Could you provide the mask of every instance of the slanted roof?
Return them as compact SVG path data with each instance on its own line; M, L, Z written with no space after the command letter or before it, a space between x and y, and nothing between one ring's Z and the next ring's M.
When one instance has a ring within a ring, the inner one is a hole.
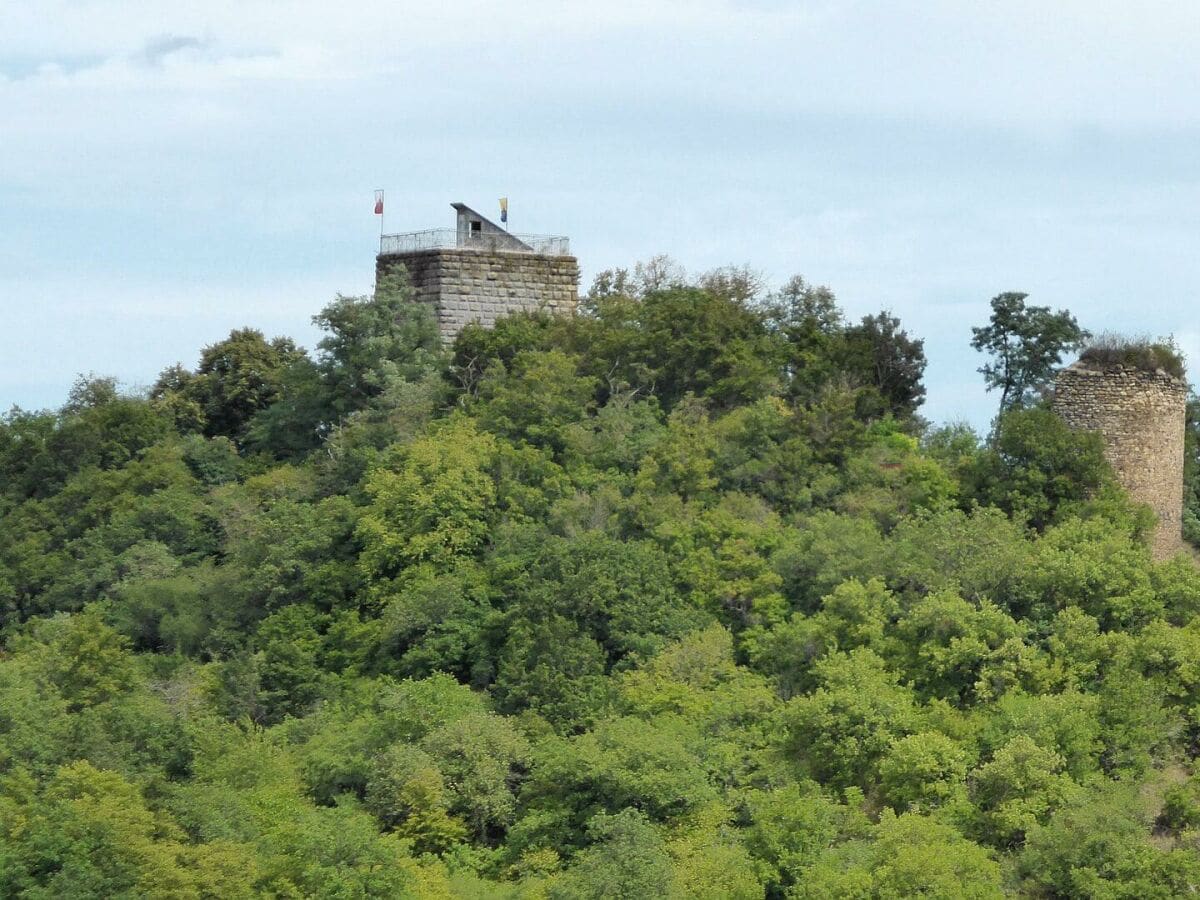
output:
M478 223L480 227L474 233L487 236L489 244L498 249L504 249L533 252L533 248L511 234L507 230L463 203L457 202L451 204L457 213L457 229L461 240L470 240L472 232L471 222Z

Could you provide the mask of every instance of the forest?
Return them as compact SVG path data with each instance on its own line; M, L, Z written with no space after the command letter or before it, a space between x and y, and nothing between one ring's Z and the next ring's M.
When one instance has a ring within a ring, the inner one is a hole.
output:
M1002 293L975 334L984 376L1001 398L988 434L922 419L924 348L889 311L851 321L831 291L798 277L770 291L748 270L728 267L690 279L661 259L598 275L577 316L515 315L442 346L433 317L399 278L385 278L373 296L337 297L314 317L323 337L312 351L244 327L135 392L103 376L81 377L59 410L12 410L0 420L0 896L40 898L994 898L1170 898L1200 890L1200 570L1191 555L1154 563L1144 542L1153 518L1120 491L1097 435L1070 431L1045 405L1045 384L1087 337L1071 317ZM1200 540L1196 423L1189 420L1186 534Z

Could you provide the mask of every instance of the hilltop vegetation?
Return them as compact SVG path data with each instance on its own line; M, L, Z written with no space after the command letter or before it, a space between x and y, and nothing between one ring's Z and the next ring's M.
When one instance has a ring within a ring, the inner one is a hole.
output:
M0 895L40 897L998 897L1174 897L1200 889L1200 573L1189 559L1153 564L1142 540L1151 522L1117 488L1096 437L1072 432L1037 402L1030 377L1004 385L1007 407L985 442L963 427L931 429L920 418L924 349L889 312L847 322L830 292L796 279L769 296L748 272L729 268L689 281L661 261L600 276L580 317L515 316L441 349L433 321L394 281L370 298L339 298L316 317L325 334L314 354L247 328L202 351L198 367L167 369L147 396L128 396L106 378L82 379L57 412L12 411L0 426Z

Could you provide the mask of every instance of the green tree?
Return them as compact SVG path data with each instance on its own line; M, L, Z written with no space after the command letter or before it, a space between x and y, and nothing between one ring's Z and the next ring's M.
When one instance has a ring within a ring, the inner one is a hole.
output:
M806 403L815 398L823 385L835 376L846 327L842 312L833 293L828 287L813 285L797 274L767 299L768 326L786 342L786 357L787 395Z
M1066 760L1057 752L1038 746L1031 738L1018 734L997 750L992 759L974 772L972 794L979 809L981 834L987 842L1001 847L1021 844L1030 828L1047 821L1052 812L1076 795L1078 788L1065 772Z
M406 279L394 272L379 278L374 294L368 297L339 296L312 319L327 334L317 344L319 365L325 380L336 398L335 404L344 410L360 408L372 398L381 394L391 379L417 380L439 364L442 353L436 321L429 307L416 303Z
M484 543L496 503L496 484L490 470L496 455L496 440L489 434L480 432L470 419L455 419L428 436L396 450L393 463L381 466L367 478L366 489L372 501L357 530L363 546L361 562L367 580L377 582L393 579L410 566L427 563L435 570L449 568L458 559L471 557Z
M464 838L467 832L463 824L448 814L445 781L434 759L422 751L407 744L399 744L389 749L376 762L366 788L365 805L390 828L403 837L413 841L415 849L421 852L445 852Z
M194 877L180 866L181 835L172 822L156 820L135 787L116 773L99 770L84 760L59 768L40 794L16 819L8 818L0 842L0 890L9 895L74 898L200 896ZM243 882L239 894L247 897L249 885Z
M1185 488L1183 522L1183 533L1185 538L1194 545L1200 546L1200 399L1193 392L1188 399L1185 435Z
M115 379L93 377L79 378L72 388L67 403L57 412L27 412L15 408L0 418L0 495L18 500L50 497L62 489L73 475L86 468L117 469L139 458L151 447L166 438L171 429L170 418L142 397L120 393Z
M706 821L668 843L667 848L672 858L672 883L668 896L685 900L759 900L763 897L763 886L756 863L720 814L722 810L718 807Z
M38 622L24 646L25 651L38 659L42 670L72 709L77 710L106 701L131 688L136 682L135 663L122 636L102 621L97 608L73 616L62 615Z
M444 574L425 573L408 581L390 597L380 619L380 669L401 676L425 677L436 671L452 673L466 681L480 681L474 675L488 670L487 647L488 628L492 623L494 610L490 601L486 575L481 568L470 563L464 563Z
M676 287L649 292L636 302L623 297L602 298L594 303L594 316L578 321L570 335L570 346L585 359L585 374L655 394L667 411L689 392L709 400L718 408L729 408L769 390L778 380L783 347L767 328L764 313L736 299L713 294L701 289Z
M952 739L935 732L924 732L902 737L893 744L880 765L880 787L883 797L898 812L913 810L928 811L951 803L960 803L966 799L966 776L968 765L968 752Z
M588 831L593 844L579 854L574 865L561 880L553 882L548 891L549 900L632 900L649 896L668 896L672 875L671 862L660 835L643 814L634 809L627 809L611 815L599 814L589 822Z
M785 748L805 773L823 783L839 788L867 785L876 782L878 765L895 740L912 731L916 724L916 708L911 690L899 684L899 676L889 670L878 655L867 649L859 649L846 653L834 654L814 664L821 685L813 694L792 699L785 709Z
M978 370L984 375L988 390L1001 389L1000 411L1027 404L1048 382L1064 356L1082 347L1089 335L1066 310L1053 311L1048 307L1026 306L1027 293L1004 292L991 299L992 314L987 326L973 328L971 347L994 358Z
M951 827L924 816L908 814L897 817L886 812L880 823L876 840L871 843L852 842L834 850L806 871L790 896L804 900L831 897L866 897L890 900L913 897L936 898L940 900L999 900L1003 895L1000 866L985 849L967 840Z
M1200 880L1200 860L1193 849L1184 847L1172 848L1151 836L1151 825L1133 785L1109 784L1057 811L1048 822L1030 829L1018 868L1028 891L1066 897L1161 898L1187 896Z
M254 412L246 427L244 444L250 450L269 454L278 459L299 459L316 448L329 436L334 415L330 407L331 398L316 364L306 356L297 356L278 375L277 391L268 404Z
M479 387L481 405L477 415L494 431L514 441L524 440L536 446L561 450L564 443L564 429L588 417L597 385L595 379L577 375L579 360L559 350L523 351L514 356L509 371L502 366L492 366L485 374Z
M911 338L900 326L900 320L886 311L872 316L864 316L859 324L846 328L844 335L843 365L851 372L859 375L873 391L874 397L864 397L859 404L859 414L872 419L887 412L902 419L912 416L924 400L925 392L922 380L926 364L923 340Z
M1104 456L1102 440L1098 434L1073 430L1051 411L1043 408L1013 408L1000 413L986 449L976 456L968 471L968 492L982 503L996 506L1040 530L1058 518L1080 511L1082 505L1113 484L1113 474Z
M567 732L590 725L607 705L610 688L605 679L606 656L599 642L572 619L557 613L536 617L536 620L520 619L507 630L504 646L499 655L494 689L499 709L509 714L528 709L538 714L560 730Z
M261 698L268 708L271 719L276 722L285 715L304 715L320 695L322 672L318 662L320 638L316 628L317 617L311 609L303 606L291 605L268 617L258 626L256 642L260 649L257 672L262 692Z
M290 367L305 358L304 351L287 338L276 338L268 342L257 329L245 328L232 331L226 339L203 349L197 370L193 374L177 366L165 371L154 386L151 395L173 413L181 430L199 428L208 437L226 436L241 444L254 415L272 404L279 396Z
M805 879L809 871L829 849L849 839L866 837L871 827L867 818L861 811L839 803L822 794L815 783L788 784L773 790L754 790L747 793L745 800L746 811L750 820L743 832L747 848L769 871L766 880L772 896L782 896L783 890Z
M693 750L701 743L701 735L692 724L673 714L663 714L649 721L639 717L625 716L602 720L593 730L568 738L548 738L534 748L529 776L523 787L521 799L526 809L547 814L545 830L538 829L538 841L544 846L567 848L584 842L583 827L598 810L613 814L630 807L640 810L654 823L668 823L707 807L719 797L709 780L704 761Z
M1039 686L1044 664L1033 647L1026 643L1028 630L987 599L974 605L950 591L930 594L915 600L899 618L892 633L896 639L891 654L896 665L906 674L908 681L922 697L943 699L955 705L965 705L994 699L1021 685Z
M517 805L515 796L529 763L530 746L509 719L490 713L462 716L433 730L422 740L422 746L438 763L448 782L449 809L462 818L477 839L486 842L498 839L515 817Z

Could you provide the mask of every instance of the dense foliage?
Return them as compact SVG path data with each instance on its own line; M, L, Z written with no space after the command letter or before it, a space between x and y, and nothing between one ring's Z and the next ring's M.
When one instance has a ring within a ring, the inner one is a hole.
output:
M1189 558L1153 564L1142 541L1150 521L1116 488L1095 437L1073 433L1038 405L1014 406L983 442L963 426L929 430L918 418L924 350L888 312L847 323L830 292L797 279L770 296L748 271L727 269L690 280L657 259L632 271L603 272L579 317L513 316L490 331L470 327L444 352L429 316L396 281L369 298L339 298L316 318L326 334L314 354L247 328L204 350L197 369L170 368L146 397L126 396L108 379L83 379L58 412L11 412L0 425L0 896L61 897L998 897L1174 897L1200 889L1200 573Z

